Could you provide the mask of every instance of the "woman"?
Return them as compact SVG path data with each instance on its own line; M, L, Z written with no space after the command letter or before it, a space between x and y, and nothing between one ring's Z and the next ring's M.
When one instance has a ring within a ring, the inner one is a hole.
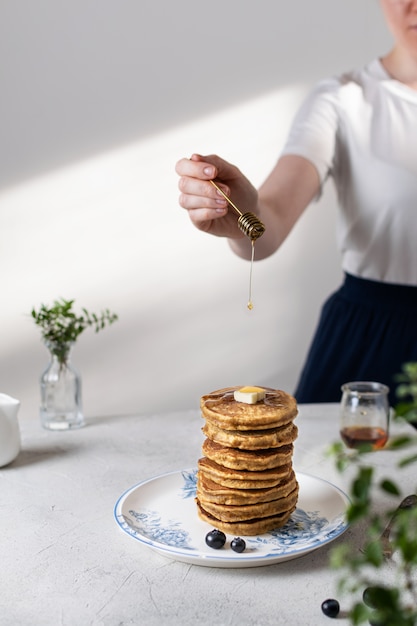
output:
M344 284L324 305L318 327L295 393L298 402L331 402L340 400L342 384L350 380L377 380L391 387L391 402L395 401L395 376L406 361L417 361L417 1L401 0L380 0L381 7L394 39L394 45L386 55L363 68L319 83L303 104L295 119L286 144L277 164L258 192L236 167L215 155L207 156L194 155L177 163L176 170L179 175L180 205L188 211L192 221L197 228L215 235L227 237L234 252L244 258L250 258L251 250L250 242L237 227L235 213L209 180L215 179L220 188L239 206L258 215L267 230L257 242L257 258L265 258L277 250L307 206L320 196L325 180L331 176L336 186L340 208L338 219L338 240L345 277Z

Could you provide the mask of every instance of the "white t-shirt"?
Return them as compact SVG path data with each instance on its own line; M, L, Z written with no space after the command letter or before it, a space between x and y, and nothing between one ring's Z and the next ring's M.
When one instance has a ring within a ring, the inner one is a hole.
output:
M388 76L379 60L375 60L361 70L320 82L303 104L295 119L283 153L302 155L315 165L323 185L328 176L332 176L336 186L340 208L337 231L343 269L353 275L373 280L417 286L417 92Z

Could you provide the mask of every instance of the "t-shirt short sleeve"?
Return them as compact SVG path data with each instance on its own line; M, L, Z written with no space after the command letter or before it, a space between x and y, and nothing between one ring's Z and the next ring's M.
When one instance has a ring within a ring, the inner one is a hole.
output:
M294 119L288 137L281 154L302 156L311 162L317 170L322 187L327 177L331 175L334 162L338 123L338 90L340 83L335 79L321 81L305 99Z

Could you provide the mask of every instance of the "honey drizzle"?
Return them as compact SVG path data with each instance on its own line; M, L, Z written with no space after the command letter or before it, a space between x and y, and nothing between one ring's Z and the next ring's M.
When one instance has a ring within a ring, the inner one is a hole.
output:
M249 310L253 310L252 293L252 276L254 259L255 243L255 239L251 239L252 250L250 267L249 284L249 295L247 307Z
M252 274L254 258L254 250L255 240L262 236L265 230L265 226L255 214L249 212L243 213L240 210L213 180L208 181L215 187L220 194L235 210L239 215L238 226L243 233L251 240L252 250L249 283L249 297L247 307L249 310L253 310L252 293Z

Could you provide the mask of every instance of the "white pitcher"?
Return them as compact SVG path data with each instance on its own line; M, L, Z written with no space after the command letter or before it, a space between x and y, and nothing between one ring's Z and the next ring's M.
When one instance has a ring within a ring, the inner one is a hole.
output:
M19 400L0 392L0 467L12 462L17 456L20 450L20 434L17 416L20 404Z

